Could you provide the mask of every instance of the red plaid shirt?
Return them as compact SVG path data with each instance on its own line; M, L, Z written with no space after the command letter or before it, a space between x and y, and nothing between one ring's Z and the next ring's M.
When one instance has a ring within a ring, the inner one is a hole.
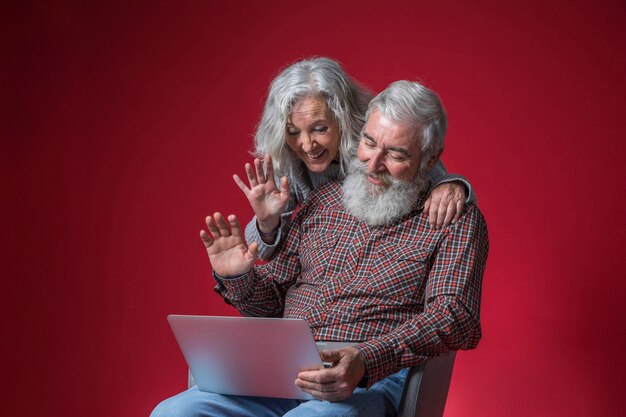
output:
M369 385L405 367L416 365L424 359L449 350L470 349L476 347L481 336L480 319L481 282L488 251L487 225L475 205L468 204L459 220L454 224L438 230L432 229L421 209L414 211L391 226L370 227L349 214L344 208L340 183L332 183L315 191L300 209L284 243L267 264L256 267L245 276L223 279L216 290L245 316L278 316L307 319L316 340L357 341L356 348L364 354Z

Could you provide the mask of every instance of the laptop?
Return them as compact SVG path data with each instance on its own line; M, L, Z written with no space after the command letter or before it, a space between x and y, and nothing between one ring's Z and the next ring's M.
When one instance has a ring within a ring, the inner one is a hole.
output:
M307 321L301 319L168 315L168 321L194 378L200 390L222 394L302 399L313 399L311 395L301 391L294 383L299 371L318 369L324 367ZM345 344L327 344L320 342L320 349L335 348Z

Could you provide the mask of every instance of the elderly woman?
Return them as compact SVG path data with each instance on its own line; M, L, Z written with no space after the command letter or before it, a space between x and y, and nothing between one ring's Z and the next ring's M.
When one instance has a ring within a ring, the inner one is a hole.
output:
M258 242L260 260L269 258L278 244L282 235L287 232L294 211L313 189L332 181L344 178L348 163L354 156L365 120L365 114L371 94L348 76L337 62L327 58L315 58L294 63L282 71L272 82L262 117L255 136L255 153L254 168L248 163L245 167L249 183L249 187L235 174L234 179L248 199L256 215L247 226L245 232L248 243ZM463 177L449 175L440 160L430 174L431 194L423 209L433 227L447 226L450 222L458 218L466 201L465 192L467 187L469 201L474 199L470 184ZM281 177L278 186L274 175L276 171Z

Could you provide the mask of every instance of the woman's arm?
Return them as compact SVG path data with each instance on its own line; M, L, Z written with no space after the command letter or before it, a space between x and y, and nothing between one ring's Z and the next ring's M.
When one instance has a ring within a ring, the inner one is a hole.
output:
M239 187L246 196L255 214L253 218L246 227L245 236L248 243L257 242L259 250L259 259L267 261L280 241L281 235L288 231L293 213L296 207L295 194L291 192L287 177L275 178L271 157L267 154L263 161L257 157L254 161L255 171L250 164L246 164L245 168L249 184L247 185L235 174L233 178ZM276 185L280 183L280 189Z
M447 226L451 223L457 221L466 203L477 204L477 199L475 194L469 181L462 176L457 174L449 174L446 169L442 161L439 159L429 174L429 181L431 185L430 194L424 205L424 211L425 215L429 216L429 221L432 227L438 228Z
M260 260L267 260L278 246L282 236L286 236L291 225L292 218L296 205L295 199L291 199L284 211L280 216L280 221L272 241L269 240L269 236L264 240L258 228L256 215L255 215L245 228L245 237L248 244L256 242L258 246L258 254Z

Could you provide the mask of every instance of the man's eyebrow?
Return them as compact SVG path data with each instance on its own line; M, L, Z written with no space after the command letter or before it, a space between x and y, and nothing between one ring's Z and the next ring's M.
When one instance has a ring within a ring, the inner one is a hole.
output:
M385 150L390 150L401 154L408 158L412 158L412 155L408 150L404 148L393 147L389 147ZM375 143L377 143L375 139L371 136L365 132L363 132L363 136Z
M373 137L372 137L364 131L362 135L371 141L376 143L376 142Z
M408 158L410 158L413 156L404 148L390 147L386 149L396 152L397 152L403 155Z

